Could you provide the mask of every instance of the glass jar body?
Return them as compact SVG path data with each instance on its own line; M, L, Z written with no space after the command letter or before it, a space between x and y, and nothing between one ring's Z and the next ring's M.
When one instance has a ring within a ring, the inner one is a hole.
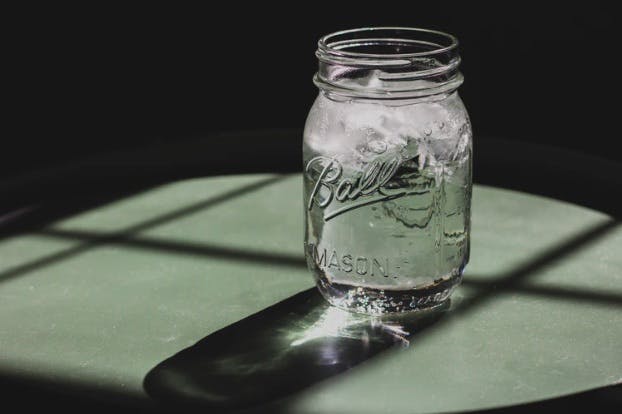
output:
M445 302L459 282L469 258L470 213L472 181L471 175L472 133L468 115L457 91L409 100L356 99L344 97L321 90L308 116L304 131L303 150L303 164L305 231L305 252L307 263L323 296L333 305L356 312L379 314L430 309Z

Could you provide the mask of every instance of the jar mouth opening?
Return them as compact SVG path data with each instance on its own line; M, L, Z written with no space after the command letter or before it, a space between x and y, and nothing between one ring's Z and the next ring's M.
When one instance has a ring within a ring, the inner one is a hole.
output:
M458 39L453 35L440 31L428 29L403 27L368 27L339 31L323 36L318 42L317 56L320 60L331 61L348 61L363 64L377 63L378 65L407 64L413 59L428 58L434 58L442 55L455 54L458 46Z
M456 89L462 82L462 76L458 70L461 61L458 51L458 39L454 36L437 30L402 27L370 27L340 31L326 35L319 40L316 55L319 61L318 71L314 79L319 88L330 93L344 96L377 99L399 99L446 94Z

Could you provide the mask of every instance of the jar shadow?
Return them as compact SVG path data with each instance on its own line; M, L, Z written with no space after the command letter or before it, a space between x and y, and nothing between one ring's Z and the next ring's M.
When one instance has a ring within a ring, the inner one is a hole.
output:
M449 302L433 312L417 313L379 318L350 313L328 305L314 287L302 292L207 336L189 348L185 349L154 367L144 379L144 390L154 399L178 409L182 406L220 409L227 411L263 406L283 399L326 379L345 372L389 349L409 346L412 339L441 318L449 307Z

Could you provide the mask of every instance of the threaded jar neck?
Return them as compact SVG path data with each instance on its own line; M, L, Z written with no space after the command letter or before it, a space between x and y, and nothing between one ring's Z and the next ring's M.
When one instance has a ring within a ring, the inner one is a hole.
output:
M326 35L319 40L316 55L319 61L319 69L313 80L319 88L328 93L354 98L385 99L409 99L449 93L459 87L464 79L458 70L460 61L457 38L444 32L425 29L394 27L378 27L347 30Z

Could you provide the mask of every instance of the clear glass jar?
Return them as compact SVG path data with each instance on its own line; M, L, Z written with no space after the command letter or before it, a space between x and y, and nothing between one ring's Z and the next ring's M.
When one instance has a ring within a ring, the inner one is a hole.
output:
M460 62L456 37L437 31L409 28L364 28L334 33L321 38L318 44L319 69L314 80L319 89L319 94L309 113L304 132L303 152L304 170L305 252L308 265L323 296L333 305L356 312L378 314L429 309L443 304L460 281L469 257L472 135L469 117L457 91L463 80L458 68Z

